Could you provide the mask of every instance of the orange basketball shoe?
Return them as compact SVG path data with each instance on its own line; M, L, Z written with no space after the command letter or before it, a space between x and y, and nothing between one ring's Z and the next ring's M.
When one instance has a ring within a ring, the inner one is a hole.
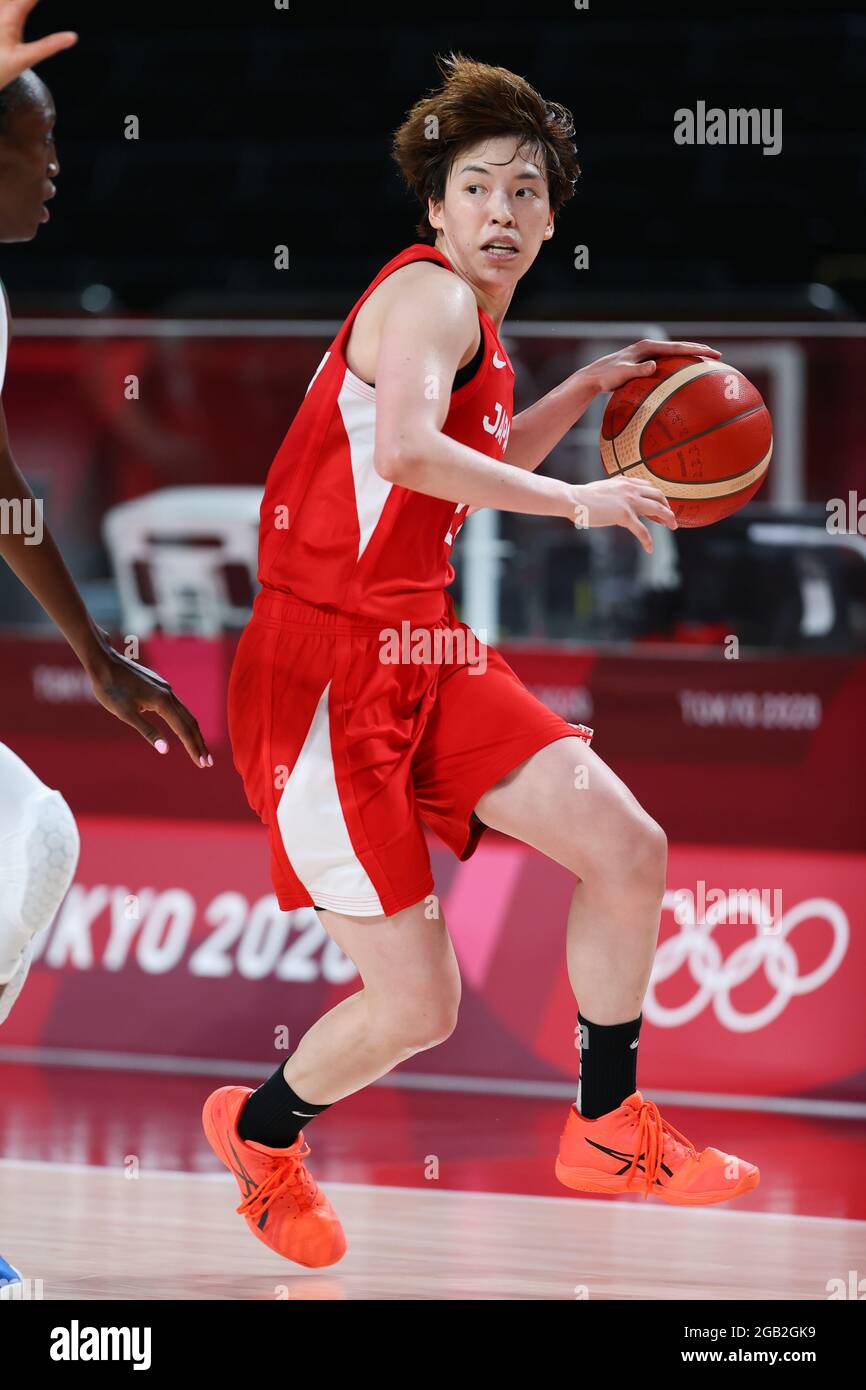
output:
M212 1093L203 1105L202 1118L205 1135L217 1156L236 1176L244 1198L235 1210L244 1216L250 1232L279 1254L307 1267L321 1267L335 1264L344 1254L348 1244L341 1223L328 1199L307 1170L303 1161L310 1151L302 1132L289 1148L274 1148L240 1138L236 1124L242 1109L252 1091L248 1087L225 1086Z
M758 1186L760 1174L757 1166L711 1147L698 1152L689 1140L661 1117L657 1106L636 1091L616 1109L591 1121L583 1118L572 1103L562 1134L555 1169L557 1178L567 1187L581 1191L610 1194L642 1191L645 1198L652 1194L672 1204L701 1205L733 1199Z

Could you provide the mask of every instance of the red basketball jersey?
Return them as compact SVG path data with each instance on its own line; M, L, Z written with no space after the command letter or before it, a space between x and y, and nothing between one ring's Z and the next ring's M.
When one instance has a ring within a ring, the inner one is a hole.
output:
M446 256L428 244L416 243L388 261L353 307L319 365L269 471L261 511L258 578L261 584L311 603L390 622L408 620L426 625L440 620L445 606L444 591L455 577L449 554L468 507L413 491L380 477L373 466L376 390L349 370L343 350L359 307L388 274L411 262L427 259L454 271ZM473 378L452 392L443 433L498 460L504 458L512 417L514 372L487 311L478 309L484 356Z

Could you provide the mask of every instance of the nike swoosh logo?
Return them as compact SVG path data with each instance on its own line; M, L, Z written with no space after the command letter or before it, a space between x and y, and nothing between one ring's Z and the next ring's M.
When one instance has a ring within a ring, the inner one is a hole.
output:
M637 1039L632 1043L630 1045L630 1050L636 1049L638 1045L639 1039Z
M498 368L504 368L507 364L505 360L498 360L498 352L494 352L492 361L494 366Z
M315 1112L305 1112L291 1111L292 1114L304 1117L315 1117Z

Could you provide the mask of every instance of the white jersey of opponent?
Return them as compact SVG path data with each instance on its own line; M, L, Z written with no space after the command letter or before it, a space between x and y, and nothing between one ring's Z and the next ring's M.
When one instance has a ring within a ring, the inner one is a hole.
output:
M26 978L30 961L30 942L33 935L51 922L72 880L79 857L79 836L73 816L62 795L42 782L13 751L0 742L0 1025L5 1020ZM8 345L8 312L4 287L0 281L0 393L4 383Z
M45 785L13 751L0 742L0 988L0 1024L5 1020L26 978L30 960L30 940L35 933L50 923L72 880L79 854L78 830L71 812L61 793ZM4 287L0 281L0 393L4 384L8 344L8 312Z

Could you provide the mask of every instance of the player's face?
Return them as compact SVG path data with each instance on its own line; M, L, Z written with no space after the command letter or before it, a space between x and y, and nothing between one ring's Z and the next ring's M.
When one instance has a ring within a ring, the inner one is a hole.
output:
M46 202L56 195L53 180L59 171L53 132L55 109L48 89L42 83L33 101L8 115L4 129L0 134L0 242L28 241L34 237L40 225L50 219Z
M513 286L532 265L543 242L552 235L553 222L542 153L519 145L514 136L493 137L461 152L453 162L446 185L444 202L429 204L428 216L437 233L437 244L470 281L492 287ZM489 242L506 240L512 249L500 251L488 248Z

